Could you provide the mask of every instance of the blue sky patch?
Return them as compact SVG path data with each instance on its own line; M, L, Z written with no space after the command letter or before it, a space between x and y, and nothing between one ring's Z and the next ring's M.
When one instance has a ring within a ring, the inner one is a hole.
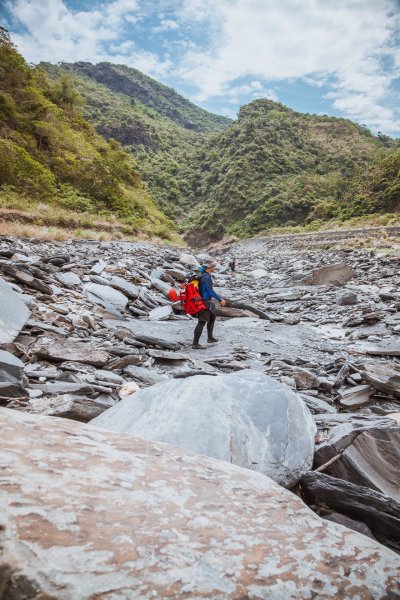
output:
M0 7L1 23L8 28L16 45L29 62L72 62L80 60L92 62L109 61L134 67L170 86L197 104L213 112L234 117L242 105L258 97L268 97L279 101L298 111L344 117L366 125L373 130L398 137L400 133L399 81L400 51L398 41L400 19L397 0L301 0L206 0L118 0L99 2L92 0L6 0Z

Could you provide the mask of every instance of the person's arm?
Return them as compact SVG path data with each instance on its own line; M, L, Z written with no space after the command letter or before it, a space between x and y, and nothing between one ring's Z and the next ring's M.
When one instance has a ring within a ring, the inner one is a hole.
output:
M204 298L209 299L209 298L213 298L219 302L221 302L222 298L214 291L211 277L206 275L204 275L202 279L201 286L202 284L202 294Z

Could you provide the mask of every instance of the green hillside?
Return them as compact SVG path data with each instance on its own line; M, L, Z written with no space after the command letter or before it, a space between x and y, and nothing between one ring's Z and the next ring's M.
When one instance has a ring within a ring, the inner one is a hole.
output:
M116 215L123 220L127 233L144 232L150 235L171 236L172 223L155 207L133 159L115 140L106 141L82 115L83 101L68 75L63 75L51 83L42 69L29 66L12 44L6 31L0 30L0 192L1 206L7 206L7 198L23 197L27 207L42 203L76 212L90 213L99 216Z
M98 133L108 139L116 139L134 157L138 169L149 186L153 197L162 211L172 219L179 221L185 216L183 208L190 194L188 170L192 169L190 158L196 145L201 144L211 132L220 131L230 125L230 120L204 111L183 98L174 91L143 75L134 69L102 63L95 65L87 63L65 64L57 66L42 62L41 66L53 81L65 73L72 74L74 84L85 101L83 108L83 114L95 127ZM146 97L142 89L150 89Z
M163 94L158 98L159 84L134 70L105 63L98 65L79 63L45 67L54 78L65 72L73 73L75 84L85 101L84 114L104 137L117 139L134 158L158 206L193 239L215 239L226 233L240 235L254 235L270 227L292 225L394 210L398 204L397 177L398 154L392 155L399 145L385 136L374 137L368 130L345 119L301 114L271 100L257 100L242 108L236 122L223 121L185 101L191 112L206 120L201 130L182 126L185 121L164 110L165 92L171 102L184 100L173 91L162 85ZM388 160L391 165L385 176L393 183L388 183L389 196L381 190L387 185L375 181ZM151 87L151 93L147 97L143 92L142 81Z
M171 220L192 240L208 241L229 234L244 236L255 235L273 227L320 223L332 219L343 219L375 213L400 211L399 183L400 143L383 135L373 136L369 130L345 119L298 113L281 104L265 99L256 100L241 108L237 121L214 115L197 107L171 89L133 69L121 65L80 63L55 65L44 63L35 68L29 67L4 34L1 46L0 133L3 152L0 159L2 194L16 191L35 203L42 201L71 210L101 215L119 215L129 230L170 237L173 226Z
M345 119L297 113L278 103L266 99L254 101L242 108L237 121L225 131L208 139L192 160L196 167L190 187L193 191L190 197L191 211L183 226L196 237L218 238L224 234L253 235L274 226L293 225L339 217L343 218L375 211L394 211L399 209L399 144L386 136L374 137L368 130Z
M213 114L195 105L172 89L145 75L136 69L125 66L103 62L95 65L83 62L63 63L62 68L78 75L85 76L94 81L104 85L113 92L120 93L154 110L158 114L167 118L188 130L200 132L213 132L224 129L232 121L228 118Z

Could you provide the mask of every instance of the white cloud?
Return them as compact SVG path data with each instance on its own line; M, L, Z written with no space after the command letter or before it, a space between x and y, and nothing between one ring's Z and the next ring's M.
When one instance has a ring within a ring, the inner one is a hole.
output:
M395 67L388 66L391 60L394 64L400 61L394 42L394 36L399 24L398 4L395 0L281 0L184 0L181 18L195 21L212 32L212 47L187 52L180 68L181 77L196 84L199 89L198 102L225 95L228 87L237 79L247 76L257 77L267 85L279 81L300 78L318 87L330 82L334 107L355 118L359 118L372 126L394 120L394 112L382 106L396 75Z
M13 41L28 61L35 63L42 61L59 62L87 61L92 62L108 61L130 65L156 76L162 76L172 66L169 61L163 61L154 53L138 48L133 40L120 41L128 28L132 28L141 19L140 6L136 0L115 0L107 4L100 4L94 9L83 11L74 11L68 8L63 0L15 0L7 5L10 14L27 30L23 33L11 33Z
M197 90L194 100L200 103L223 99L226 111L233 111L229 106L257 97L277 98L280 83L301 81L318 88L339 112L374 128L393 132L400 128L400 117L396 116L393 82L400 65L400 50L394 41L400 18L397 0L100 0L91 9L75 11L68 7L67 0L6 0L9 14L26 29L24 33L11 32L14 41L24 56L31 62L48 61L107 61L128 64L158 78L168 78L175 83L180 80L184 89ZM140 48L137 33L148 34L158 51Z
M160 33L162 32L174 30L179 28L179 24L174 20L172 19L161 19L159 25L152 28L153 33Z
M250 99L261 98L268 98L277 101L278 99L276 92L272 89L264 87L262 83L256 79L247 83L240 85L227 85L223 90L222 94L229 103L239 105L244 96L247 102Z

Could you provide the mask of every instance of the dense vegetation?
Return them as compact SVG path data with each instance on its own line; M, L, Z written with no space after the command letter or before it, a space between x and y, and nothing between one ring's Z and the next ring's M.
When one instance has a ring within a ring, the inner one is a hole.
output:
M241 108L237 122L222 121L185 101L173 91L131 69L104 63L95 66L84 63L45 68L54 76L72 71L75 83L85 100L84 113L102 135L118 139L134 157L159 207L171 218L177 220L193 239L217 238L224 234L251 235L276 226L325 221L332 218L347 218L372 212L393 211L398 208L398 169L399 163L398 144L385 136L374 137L365 127L361 127L348 120L297 113L278 103L268 100L257 100ZM169 109L172 103L186 110L184 117ZM196 127L188 124L189 114ZM169 111L164 108L167 96ZM143 81L147 92L143 93Z
M37 68L28 67L4 33L0 49L0 144L2 148L0 184L25 195L34 201L40 199L71 210L119 214L133 230L146 230L169 238L172 224L164 215L173 220L194 240L216 239L225 234L253 235L278 226L294 226L305 223L314 226L330 219L346 219L373 213L400 211L400 144L384 135L373 136L369 130L344 119L298 113L281 104L266 99L256 100L242 108L235 122L200 109L169 88L135 70L122 65L81 63L54 65L43 63ZM154 208L149 192L159 209Z
M24 197L27 205L43 202L77 212L94 213L98 215L117 214L125 223L127 232L146 232L151 235L170 236L173 224L155 207L131 155L122 150L118 141L103 139L82 115L83 101L69 76L64 74L51 83L41 68L30 67L12 44L6 31L0 29L0 194L14 199L16 194Z
M113 82L114 66L109 64L91 65L82 62L77 65L64 64L57 66L42 63L42 67L53 81L66 74L72 74L75 86L85 101L83 112L85 116L105 138L118 140L133 157L143 177L150 187L152 195L160 209L173 220L180 221L184 215L183 208L187 199L190 195L190 172L193 168L190 158L196 145L202 143L207 137L206 130L213 127L215 132L221 130L222 125L227 126L231 121L206 112L185 101L188 114L196 115L198 125L202 124L203 131L195 131L191 128L186 128L179 122L162 114L162 102L155 109L152 101L149 106L139 100L132 83L132 79L128 79L130 95L114 89L126 89L123 84L125 80ZM170 103L183 98L165 86L161 86L162 90L169 91ZM154 88L152 98L160 85L155 81L143 76L147 82L153 82ZM110 83L108 84L99 83L98 78ZM131 68L132 76L139 73Z
M237 121L224 132L211 138L197 153L194 163L198 167L193 179L192 210L185 223L187 229L216 238L224 234L253 235L274 226L291 225L338 217L344 218L376 211L394 211L399 209L399 145L385 136L374 137L367 129L344 119L297 113L278 103L268 100L257 100L241 108Z

